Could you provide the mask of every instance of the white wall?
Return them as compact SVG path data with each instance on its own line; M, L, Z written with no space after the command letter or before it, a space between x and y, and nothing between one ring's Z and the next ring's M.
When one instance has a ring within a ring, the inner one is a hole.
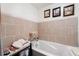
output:
M69 18L69 17L73 17L73 16L63 17L63 7L71 4L70 3L54 3L45 7L40 9L39 12L40 12L40 22L42 22L42 21L51 21L51 20L58 20L63 18ZM58 17L52 17L52 9L57 7L61 7L61 16ZM49 18L44 18L44 10L46 10L46 9L51 9L51 16ZM78 4L75 4L75 14L74 17L77 17L78 16ZM72 3L71 3L72 4Z
M35 21L33 22L38 22L39 16L38 18L38 13L37 9L30 4L28 3L24 4L26 3L5 3L3 4L2 2L1 7L1 11L2 13L10 15L16 17L22 18L28 20Z

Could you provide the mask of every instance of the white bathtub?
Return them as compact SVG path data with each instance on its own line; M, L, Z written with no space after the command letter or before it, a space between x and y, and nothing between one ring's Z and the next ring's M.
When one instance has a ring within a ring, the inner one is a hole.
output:
M57 43L53 42L46 41L42 40L37 40L39 41L33 41L32 44L32 49L47 56L73 56L74 55L71 50L71 46L68 46Z

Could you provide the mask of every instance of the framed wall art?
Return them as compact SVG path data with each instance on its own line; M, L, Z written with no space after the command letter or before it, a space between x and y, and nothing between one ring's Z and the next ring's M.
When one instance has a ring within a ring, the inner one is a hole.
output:
M74 4L66 6L63 8L63 16L69 16L74 15Z
M61 8L59 7L55 8L52 10L52 16L55 17L61 16Z
M50 9L46 9L48 10L44 10L44 18L46 18L50 17Z

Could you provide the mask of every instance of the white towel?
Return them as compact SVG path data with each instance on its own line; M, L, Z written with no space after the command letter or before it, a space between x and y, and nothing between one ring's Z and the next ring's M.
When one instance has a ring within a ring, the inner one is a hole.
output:
M21 48L27 41L23 39L19 39L18 41L13 42L12 46L14 46L16 48Z

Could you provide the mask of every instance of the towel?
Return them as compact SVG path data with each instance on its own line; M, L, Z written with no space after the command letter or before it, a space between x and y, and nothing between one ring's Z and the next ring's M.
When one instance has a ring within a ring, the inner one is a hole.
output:
M16 48L21 48L26 42L27 44L27 41L23 39L19 39L18 41L13 42L12 46Z

